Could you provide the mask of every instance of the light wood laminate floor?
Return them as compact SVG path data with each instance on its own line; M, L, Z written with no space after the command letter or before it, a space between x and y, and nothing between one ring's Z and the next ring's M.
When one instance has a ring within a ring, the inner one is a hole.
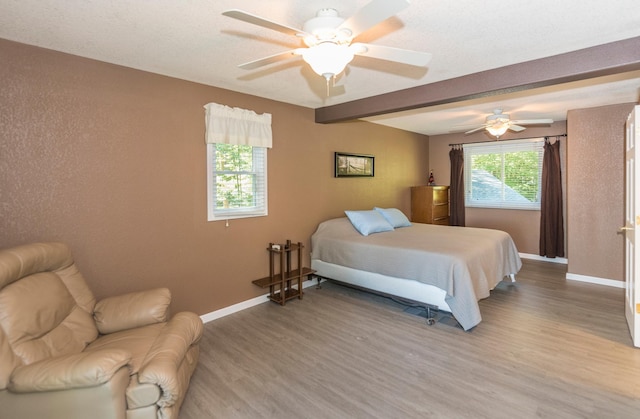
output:
M322 289L306 288L303 300L293 300L282 307L272 303L265 303L206 324L201 347L201 356L180 414L181 419L220 418L640 418L640 350L632 347L624 315L624 295L622 289L565 280L566 266L524 259L524 266L515 284L504 281L480 305L483 321L469 333L443 319L434 326L428 326L422 317L406 312L404 307L390 300L330 283L323 283Z

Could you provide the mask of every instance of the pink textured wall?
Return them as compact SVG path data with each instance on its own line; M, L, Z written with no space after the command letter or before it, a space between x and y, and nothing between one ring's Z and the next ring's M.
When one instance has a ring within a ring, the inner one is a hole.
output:
M621 104L617 105L570 111L568 117L569 150L568 157L568 232L570 240L568 252L568 273L624 281L624 236L617 234L618 229L624 225L624 150L625 120L635 104Z
M323 125L315 124L313 110L6 41L0 39L0 248L36 241L62 241L70 245L79 266L96 296L101 297L157 286L168 286L174 294L174 310L190 309L201 315L266 293L250 281L268 274L267 243L288 240L307 242L320 221L343 215L344 209L368 209L374 206L396 206L408 214L410 207L409 187L419 183L427 169L428 143L427 137L363 122ZM215 102L273 114L274 147L268 153L269 216L225 222L207 222L206 193L206 159L204 139L204 103ZM376 155L375 178L343 179L333 178L333 153L339 151Z

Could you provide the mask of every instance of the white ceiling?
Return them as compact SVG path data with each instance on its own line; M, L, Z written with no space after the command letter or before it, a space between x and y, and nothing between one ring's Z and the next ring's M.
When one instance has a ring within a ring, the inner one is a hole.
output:
M472 0L414 0L408 8L358 37L357 41L433 53L433 59L425 69L362 57L355 57L328 98L324 79L312 72L300 57L251 71L241 70L235 65L301 46L300 41L290 36L223 16L222 12L229 9L240 9L298 29L321 8L336 8L344 18L352 15L369 0L83 0L0 0L0 38L12 40L306 107L315 108L341 103L620 40L640 36L640 10L637 0L540 0L536 1ZM564 121L567 110L638 101L640 89L640 71L615 76L458 103L369 118L367 120L429 135L442 134L484 122L484 116L501 107L515 119L551 118Z

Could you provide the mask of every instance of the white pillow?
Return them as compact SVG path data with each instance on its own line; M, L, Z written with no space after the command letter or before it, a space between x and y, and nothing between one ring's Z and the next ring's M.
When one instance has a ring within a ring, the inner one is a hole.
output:
M363 211L345 211L345 213L356 230L361 234L365 236L375 233L388 231L392 231L393 227L378 211L372 210L367 210Z
M411 226L411 223L407 217L399 210L395 208L391 208L385 209L377 207L373 208L377 211L395 228Z

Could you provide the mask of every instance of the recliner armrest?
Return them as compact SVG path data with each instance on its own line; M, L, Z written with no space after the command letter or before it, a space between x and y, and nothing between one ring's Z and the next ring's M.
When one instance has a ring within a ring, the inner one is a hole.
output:
M95 386L107 382L119 369L127 366L131 359L131 355L127 350L105 349L49 358L27 365L20 366L13 371L7 388L12 392L19 393L52 391Z
M98 331L102 334L107 334L115 332L167 321L169 314L169 308L171 300L171 294L168 288L159 288L152 290L130 293L118 296L109 297L97 303L94 310L94 317Z
M146 356L138 373L138 379L140 383L156 384L162 388L162 396L158 402L158 406L171 406L177 401L181 392L181 387L184 383L184 377L178 376L178 370L190 347L198 342L202 336L204 329L202 321L194 312L179 312L167 324L158 336Z

